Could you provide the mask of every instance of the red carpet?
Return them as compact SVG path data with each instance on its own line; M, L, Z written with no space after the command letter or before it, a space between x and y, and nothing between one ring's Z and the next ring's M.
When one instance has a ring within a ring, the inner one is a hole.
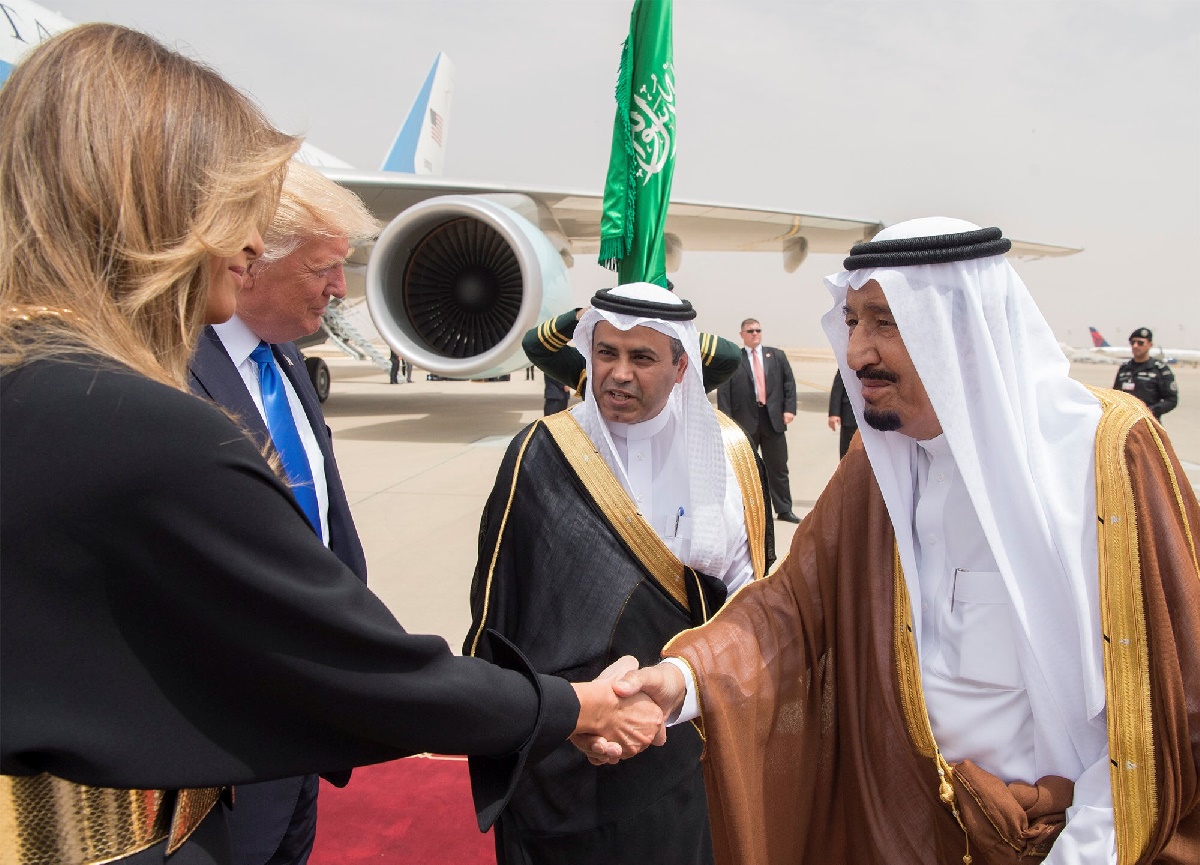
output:
M322 780L318 803L318 827L310 865L470 865L495 865L494 843L490 832L484 836L478 831L471 796L466 758L423 755L356 769L348 786L340 790Z

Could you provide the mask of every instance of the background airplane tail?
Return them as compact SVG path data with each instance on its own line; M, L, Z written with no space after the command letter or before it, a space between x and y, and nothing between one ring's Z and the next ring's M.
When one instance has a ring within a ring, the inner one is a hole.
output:
M381 170L424 175L442 175L454 82L454 65L444 53L439 52L393 143L381 166Z
M1091 336L1094 348L1109 347L1109 343L1095 327L1089 327L1089 332Z
M51 36L72 26L73 22L29 0L5 0L0 6L0 84L7 80L15 65L35 46Z

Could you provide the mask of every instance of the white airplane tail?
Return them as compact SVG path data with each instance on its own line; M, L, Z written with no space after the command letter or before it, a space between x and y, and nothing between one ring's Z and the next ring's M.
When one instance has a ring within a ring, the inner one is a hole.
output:
M51 35L73 26L72 22L58 14L27 0L5 0L0 5L0 85L6 80L14 67L30 49Z
M318 148L305 141L296 154L296 158L300 161L316 168L340 168L347 169L354 168L350 164L329 153Z
M454 83L454 65L444 53L438 53L425 81L381 166L380 170L423 175L442 175Z

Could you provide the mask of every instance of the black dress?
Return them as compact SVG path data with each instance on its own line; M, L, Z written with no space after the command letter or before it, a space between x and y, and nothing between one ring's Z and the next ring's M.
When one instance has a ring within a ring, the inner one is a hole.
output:
M494 819L522 767L552 751L573 729L579 706L569 683L532 673L519 655L499 644L492 656L515 670L453 655L442 638L407 634L383 604L317 539L292 498L249 440L214 406L105 361L82 355L66 360L32 362L0 376L0 676L4 691L0 709L2 773L12 775L47 773L89 786L158 789L220 786L317 772L326 773L424 751L491 755L499 772L479 805L485 821ZM192 861L222 861L216 841L211 855Z

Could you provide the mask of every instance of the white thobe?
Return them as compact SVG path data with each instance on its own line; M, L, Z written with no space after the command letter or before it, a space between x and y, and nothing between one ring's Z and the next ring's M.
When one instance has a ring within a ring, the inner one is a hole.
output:
M653 418L636 424L607 423L628 486L627 490L637 507L666 545L683 562L688 564L693 525L689 512L688 457L675 436L676 420L669 410L665 409ZM727 566L722 573L707 575L723 581L730 595L753 578L753 568L748 546L743 505L739 485L732 482L726 484L726 495L722 506L727 534ZM616 466L610 466L617 478L623 476Z
M968 758L1004 781L1036 781L1035 721L1018 660L1017 639L1026 639L944 435L916 443L914 464L915 484L913 532L918 571L922 624L917 639L925 700L934 736L944 757L952 763ZM1045 861L1047 865L1094 865L1105 862L1116 864L1115 829L1107 753L1076 780L1073 804L1067 811L1067 823Z
M916 443L913 467L915 492L913 530L920 596L912 601L921 605L921 627L916 637L925 700L934 736L944 757L952 763L968 759L1005 781L1036 781L1035 721L1018 660L1016 639L1025 639L1008 593L944 436ZM1092 865L1116 862L1114 815L1107 754L1076 779L1073 804L1067 811L1067 823L1045 861L1047 865ZM674 723L688 721L700 714L694 684L686 663L668 657L684 674L686 693L684 705Z
M236 314L230 321L212 326L234 364L265 424L267 424L258 365L250 356L261 340ZM308 460L313 479L319 510L322 542L329 546L328 510L329 499L323 454L302 403L286 373L281 369L281 378L287 397L289 406ZM282 362L276 357L277 365L282 366Z

